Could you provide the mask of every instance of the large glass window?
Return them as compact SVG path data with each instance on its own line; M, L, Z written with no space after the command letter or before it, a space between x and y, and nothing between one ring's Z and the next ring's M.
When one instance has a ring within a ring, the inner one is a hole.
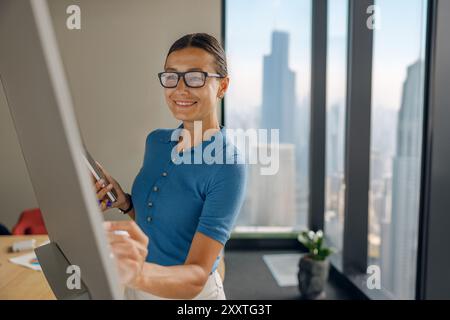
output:
M347 43L348 0L329 0L328 4L327 77L326 143L326 169L325 192L325 234L337 255L342 251L344 216L344 206L345 192L344 169L345 129L347 62Z
M369 264L380 265L381 275L381 283L384 289L396 299L413 299L415 292L416 266L418 235L418 221L420 190L424 97L424 59L427 0L376 0L376 27L374 31L373 78L371 138L371 160L369 204L369 229L368 240Z
M226 18L225 42L229 66L230 87L225 100L225 126L231 129L279 129L279 151L280 163L278 172L273 175L262 175L258 165L250 165L247 196L237 222L236 232L247 232L277 231L282 233L304 228L307 222L308 200L309 97L310 93L311 9L311 0L289 0L283 1L261 0L226 0Z

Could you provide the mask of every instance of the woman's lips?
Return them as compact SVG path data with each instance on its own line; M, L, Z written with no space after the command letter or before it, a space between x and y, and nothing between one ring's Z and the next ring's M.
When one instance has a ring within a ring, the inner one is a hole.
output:
M195 104L196 103L197 103L196 101L180 100L174 100L174 102L177 106L182 107L189 107Z

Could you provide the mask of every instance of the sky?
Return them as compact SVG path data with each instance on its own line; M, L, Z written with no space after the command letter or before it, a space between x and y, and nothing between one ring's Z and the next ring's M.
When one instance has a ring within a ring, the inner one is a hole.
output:
M253 107L261 105L262 96L261 91L262 87L263 55L270 54L271 44L271 34L273 30L289 31L290 35L290 68L296 72L297 93L301 97L308 96L309 86L310 65L311 19L311 1L299 0L280 1L256 0L227 0L226 5L226 47L231 79L230 87L227 96L227 107Z
M262 73L263 56L270 53L272 30L288 31L290 35L290 68L296 72L296 94L299 102L306 101L309 96L310 82L311 0L226 0L226 48L229 65L231 81L226 101L228 110L235 108L253 108L261 105ZM400 108L401 88L406 75L406 67L418 59L424 46L424 22L426 0L375 0L379 15L379 28L375 30L374 39L373 90L373 106L395 109ZM328 59L329 69L328 96L332 103L345 99L346 42L347 0L329 0L329 55Z

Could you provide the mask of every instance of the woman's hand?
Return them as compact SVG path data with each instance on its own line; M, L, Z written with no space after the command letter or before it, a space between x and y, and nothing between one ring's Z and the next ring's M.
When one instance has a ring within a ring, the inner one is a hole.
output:
M102 179L97 182L93 176L94 187L97 193L97 198L99 202L101 211L105 211L110 208L119 208L125 210L130 206L129 200L124 192L121 187L116 180L112 178L108 172L97 162L97 164L104 174L108 181L103 181ZM111 201L107 195L113 188L117 195L117 201L113 203Z
M107 233L112 252L116 260L120 280L122 284L131 287L136 287L137 280L140 275L148 253L147 248L149 242L148 238L134 221L115 221L113 222L104 222L104 226ZM126 231L129 235L117 234L113 231Z

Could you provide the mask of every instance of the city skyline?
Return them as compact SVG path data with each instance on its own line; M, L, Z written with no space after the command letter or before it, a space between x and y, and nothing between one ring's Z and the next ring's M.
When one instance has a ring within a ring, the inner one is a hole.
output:
M370 164L369 223L368 246L369 264L379 265L382 273L382 286L396 298L411 299L414 295L416 268L418 220L420 187L421 139L423 112L423 92L424 70L423 60L418 61L407 67L407 78L403 81L402 104L399 111L394 111L397 115L388 114L396 123L395 127L378 113L374 123L387 125L381 129L387 136L394 137L396 141L393 154L389 141L372 137ZM326 182L327 204L325 233L333 246L342 249L343 222L345 205L344 200L344 177L343 164L338 161L343 158L343 144L338 141L343 139L344 131L338 129L344 106L334 105L327 114L329 123L335 124L327 132L327 150L332 151L326 159L327 173Z
M371 115L368 255L369 263L379 265L383 275L382 286L397 298L410 298L414 291L416 250L417 206L419 179L420 140L422 120L419 113L423 107L423 74L418 71L423 60L425 44L426 0L377 0L376 4L381 11L381 27L374 30ZM288 110L300 130L295 133L293 142L283 138L281 142L295 145L295 165L296 211L304 212L302 224L306 226L308 190L299 188L308 187L309 126L310 54L311 31L310 27L311 1L278 1L275 11L271 12L272 1L261 1L258 13L246 19L242 19L254 5L254 1L242 2L228 1L227 16L232 16L227 24L226 42L230 65L231 85L226 102L226 124L235 127L277 127L291 132L290 123L283 120L283 110ZM330 0L328 18L327 97L326 167L325 232L332 245L339 252L342 248L345 202L345 174L344 169L346 112L347 32L348 0ZM278 49L285 48L289 63L279 66L278 74L285 74L285 79L291 78L295 103L290 103L288 107L281 105L267 85L268 63L275 60L269 58L277 51L271 38L275 34L286 34L288 45L280 44ZM270 23L261 24L260 19L271 20L266 17L277 16L275 26ZM245 21L250 29L245 29L238 21ZM271 110L278 110L280 114L270 114ZM291 19L294 11L298 19ZM286 182L286 189L293 184ZM271 104L278 104L275 109Z
M423 92L424 66L423 61L419 61L408 67L407 77L404 83L402 105L398 115L396 152L393 163L391 211L386 222L381 224L381 232L389 241L382 239L381 244L380 257L381 263L384 267L385 280L384 285L397 297L408 299L414 298L416 267L420 186L421 147L422 143L421 137L423 116Z
M263 65L262 56L270 53L270 38L273 31L281 31L290 33L292 41L289 54L291 58L291 69L299 75L296 91L299 105L307 105L309 100L310 78L311 8L311 0L293 0L273 1L251 0L245 1L227 0L226 44L230 75L230 86L227 96L227 105L256 109L262 105L262 96L261 87ZM426 6L426 0L377 0L376 3L380 9L381 27L375 31L374 48L373 89L375 94L383 92L383 96L373 102L376 108L399 109L401 102L401 85L406 76L405 61L409 65L414 63L423 51L423 42L407 41L399 45L398 34L421 34L425 18L424 14ZM330 14L329 51L340 51L340 44L347 31L346 22L339 14ZM333 104L345 99L341 83L330 83L330 89L336 98ZM346 0L332 0L330 6L346 8ZM341 68L330 70L339 77L344 77L346 70ZM340 65L341 57L336 55L336 66ZM384 76L387 69L390 77ZM275 24L274 17L275 11L277 16ZM258 11L254 12L256 6Z
M289 55L289 34L285 32L273 31L271 39L271 52L263 57L263 96L262 105L259 109L259 128L279 129L279 145L272 146L279 149L280 169L274 176L261 176L255 165L250 168L248 192L237 225L256 226L291 226L298 229L306 226L308 188L307 178L308 176L307 155L308 142L306 133L307 128L299 124L307 122L300 120L307 118L307 114L300 114L301 108L297 108L297 100L295 92L296 73L291 70Z

